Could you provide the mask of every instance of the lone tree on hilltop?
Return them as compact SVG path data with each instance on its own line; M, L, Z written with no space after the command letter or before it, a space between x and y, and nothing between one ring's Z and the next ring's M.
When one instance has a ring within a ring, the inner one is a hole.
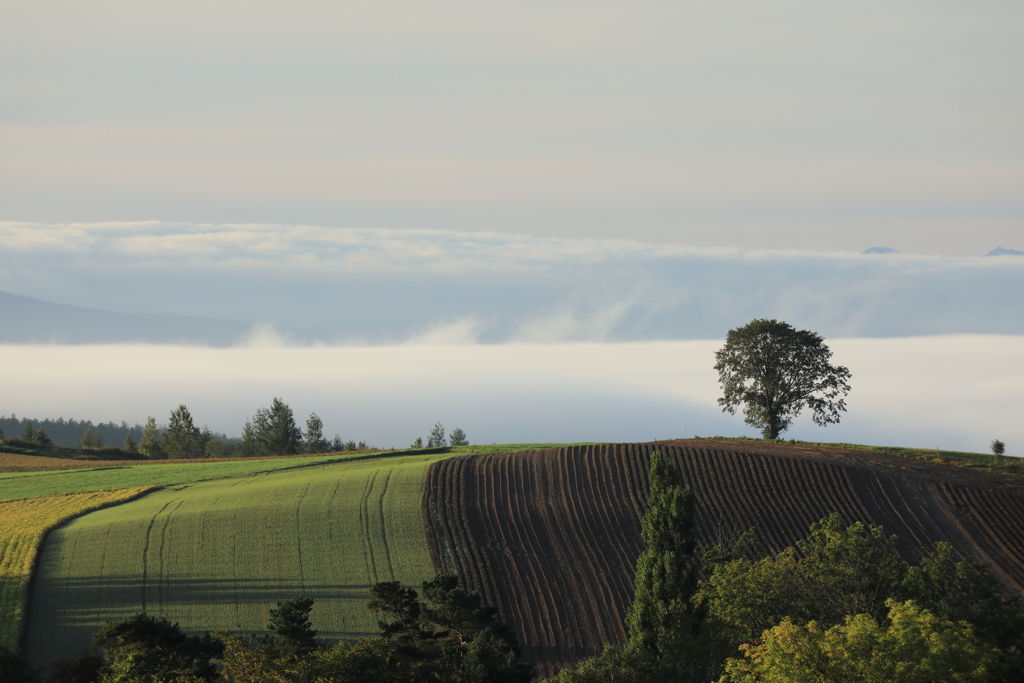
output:
M995 456L1000 456L1004 455L1005 451L1005 445L1000 439L996 439L991 442L991 450Z
M846 411L844 396L849 392L849 369L829 364L832 353L818 334L805 330L797 330L787 323L775 320L757 319L740 328L729 330L725 345L714 355L724 396L717 401L731 415L742 403L746 425L762 428L765 439L775 439L790 426L794 417L806 407L813 411L813 421L820 426L839 422L839 414Z

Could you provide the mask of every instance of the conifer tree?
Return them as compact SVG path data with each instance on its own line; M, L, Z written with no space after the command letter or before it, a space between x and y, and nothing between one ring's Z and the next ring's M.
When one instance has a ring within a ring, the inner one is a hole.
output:
M201 441L201 430L194 424L191 414L185 405L181 404L178 408L171 413L163 444L169 458L176 459L190 459L203 457L204 451Z
M154 417L149 416L143 431L142 437L138 447L139 452L151 459L165 458L167 457L161 441L161 433Z
M693 600L698 584L693 491L688 487L683 487L680 478L666 457L657 450L650 455L650 474L649 507L642 520L642 539L647 548L637 560L635 579L635 596L626 618L630 649L638 650L660 662L674 680L691 680L700 667L697 643L706 611Z

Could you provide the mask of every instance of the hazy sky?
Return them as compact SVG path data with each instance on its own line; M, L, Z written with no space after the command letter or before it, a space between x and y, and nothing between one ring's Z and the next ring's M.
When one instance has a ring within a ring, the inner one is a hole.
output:
M384 445L403 445L439 419L481 441L650 439L690 433L742 433L742 421L719 414L709 354L729 330L759 316L780 318L833 339L854 375L850 419L827 431L798 424L795 437L982 449L995 437L1015 452L1024 400L1024 256L981 257L995 247L1024 250L1024 6L1011 2L533 2L170 2L106 1L0 2L0 290L59 303L123 312L199 315L253 324L253 337L231 349L142 346L0 345L4 413L138 421L188 402L199 420L234 435L258 407L280 394L303 415L317 408L331 432ZM901 255L861 256L871 246L892 246Z
M999 246L1024 250L1024 39L1024 8L1015 2L640 2L560 1L500 3L435 2L61 1L4 3L0 34L0 220L57 223L154 220L191 223L273 223L340 227L432 229L573 238L628 238L647 243L710 247L859 251L874 245L942 256L974 256Z

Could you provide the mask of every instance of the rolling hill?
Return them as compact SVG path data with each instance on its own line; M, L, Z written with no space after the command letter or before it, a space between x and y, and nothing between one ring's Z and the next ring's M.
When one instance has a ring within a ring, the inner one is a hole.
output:
M648 456L654 447L668 453L696 492L699 532L703 543L723 542L754 525L763 550L777 551L806 534L809 524L836 510L847 521L873 522L898 535L900 552L911 559L938 540L949 540L961 556L988 561L1011 592L1024 590L1024 478L839 446L715 440L546 447L485 447L468 454L401 454L363 458L293 458L258 462L132 465L103 470L11 472L0 477L0 498L9 485L27 496L68 492L75 476L83 486L107 480L122 486L162 483L165 487L131 502L89 513L50 533L43 546L33 587L26 650L36 665L79 653L98 624L143 610L179 621L188 629L263 630L268 606L301 593L317 599L312 622L326 639L350 638L373 633L376 626L365 608L369 585L378 580L398 580L414 586L437 571L456 571L514 626L528 658L543 672L625 640L622 618L632 597L633 565L641 549L640 518L646 506Z
M598 653L606 643L625 643L624 617L631 601L634 564L641 551L640 519L646 507L648 457L654 447L670 456L695 492L698 530L702 544L728 542L750 527L756 527L763 550L778 551L806 535L809 525L835 511L846 521L878 524L899 537L900 552L909 560L941 539L951 542L960 556L990 562L1007 588L1021 594L1024 581L1024 481L851 449L708 440L676 443L606 445L475 456L441 461L431 466L423 502L434 564L465 577L466 584L480 591L517 630L526 656L543 671L554 671L560 664Z

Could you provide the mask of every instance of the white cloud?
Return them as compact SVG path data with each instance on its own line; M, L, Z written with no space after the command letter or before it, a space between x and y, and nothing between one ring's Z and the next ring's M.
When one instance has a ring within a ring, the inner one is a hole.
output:
M501 344L497 345L446 343L389 346L297 347L268 344L228 349L127 345L57 346L0 345L5 371L5 390L0 412L25 416L144 422L148 414L163 419L177 404L186 403L198 421L220 431L238 435L246 419L277 395L291 405L300 421L314 409L324 419L326 431L381 446L405 446L436 422L462 427L477 443L581 440L630 441L691 435L757 435L737 417L722 414L715 402L719 394L712 358L721 341L698 340L630 343ZM1024 454L1024 426L1018 418L1024 408L1024 337L962 335L924 338L829 340L835 363L848 366L852 373L849 407L840 424L821 429L802 416L787 435L800 439L985 451L993 438L1004 440L1011 455Z

